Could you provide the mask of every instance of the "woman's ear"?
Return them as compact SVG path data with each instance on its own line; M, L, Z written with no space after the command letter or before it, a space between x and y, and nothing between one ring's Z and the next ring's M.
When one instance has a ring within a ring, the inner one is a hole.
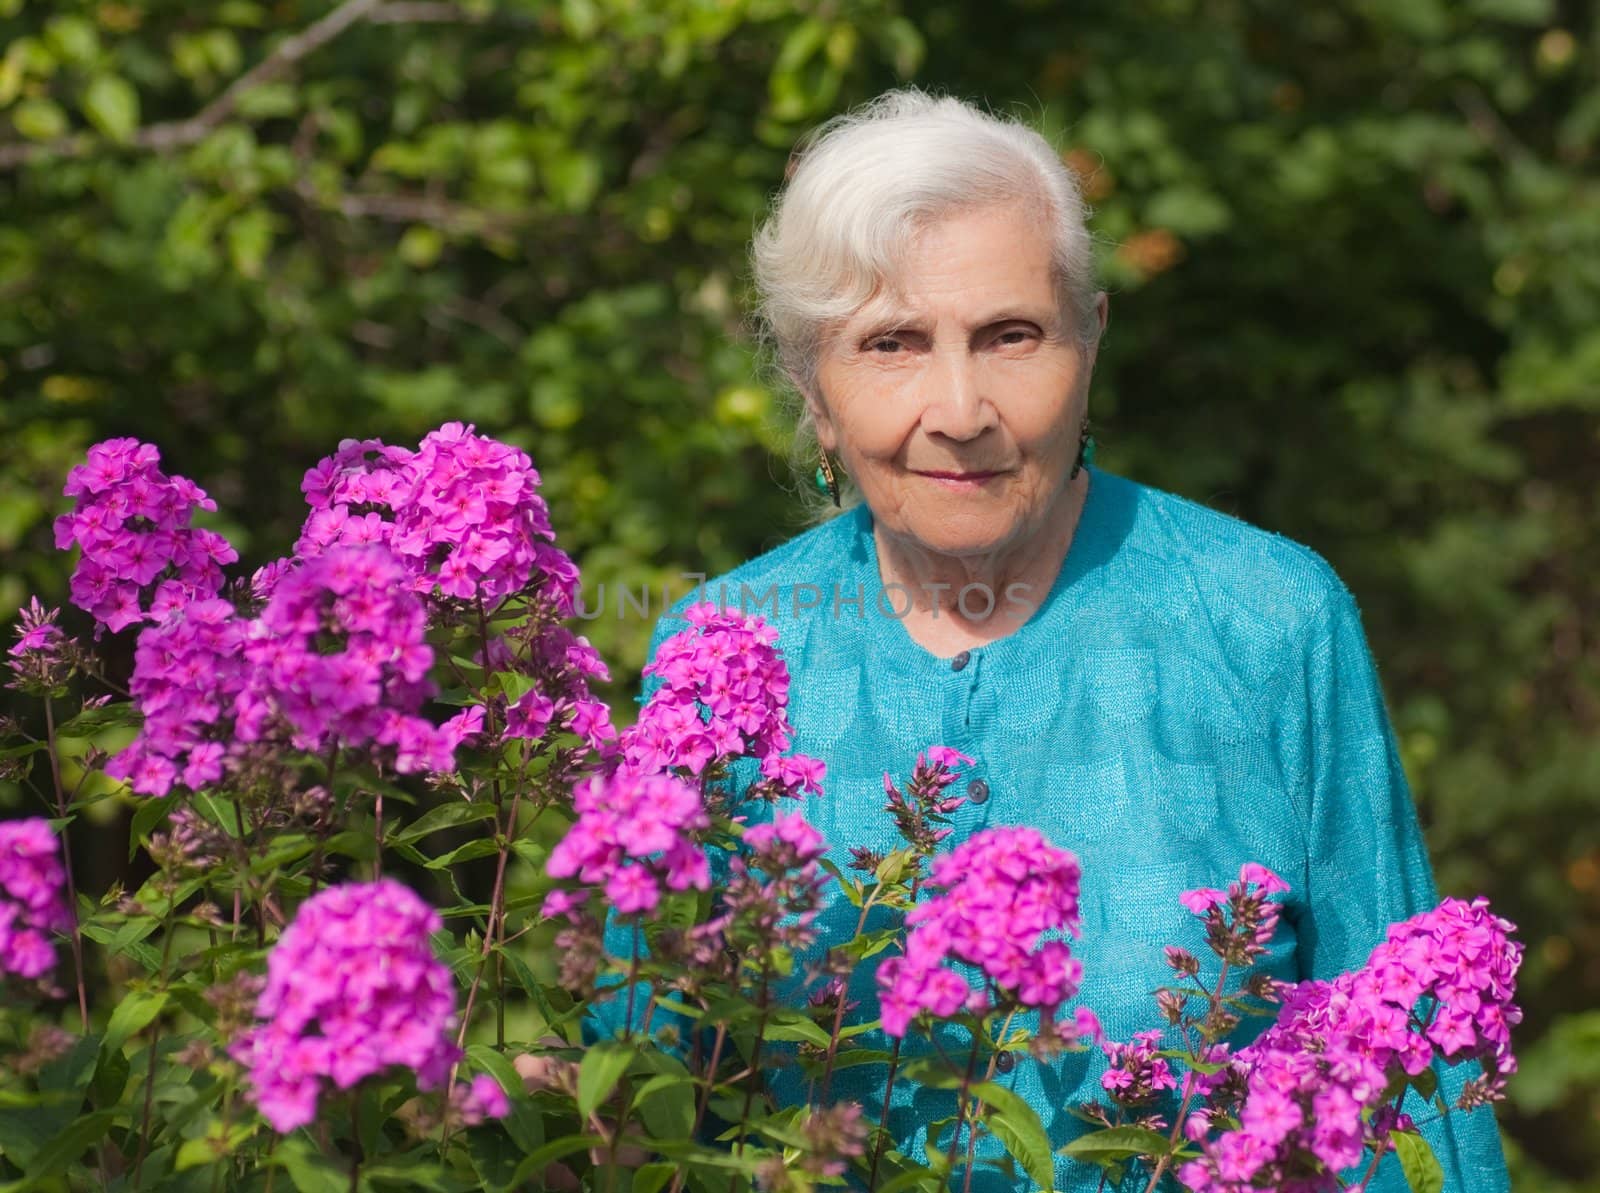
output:
M1097 356L1098 350L1108 325L1109 317L1109 300L1107 292L1099 291L1095 299L1095 307L1097 324L1095 337L1089 353L1089 362L1092 367Z
M821 396L820 389L815 382L805 383L791 377L802 397L815 428L819 445L826 451L831 453L837 451L837 437L836 428Z

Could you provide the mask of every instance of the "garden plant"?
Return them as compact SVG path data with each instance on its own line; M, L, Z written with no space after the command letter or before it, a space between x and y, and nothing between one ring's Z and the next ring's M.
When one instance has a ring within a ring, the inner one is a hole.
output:
M77 552L66 613L35 599L21 614L6 677L38 715L4 727L0 767L37 796L37 814L0 823L0 1185L9 1189L622 1190L967 1189L984 1168L1052 1189L1064 1164L1099 1165L1107 1188L1354 1189L1393 1151L1415 1191L1438 1190L1440 1170L1420 1127L1495 1102L1516 1065L1509 1045L1520 947L1484 899L1453 899L1391 928L1363 968L1328 981L1283 984L1252 970L1277 928L1285 880L1254 862L1183 896L1193 933L1168 947L1172 984L1152 992L1149 1031L1112 1041L1077 995L1080 867L1071 844L1023 827L993 827L946 848L957 774L973 760L933 741L917 759L885 758L884 807L904 845L834 866L805 808L829 795L824 763L796 752L777 630L738 611L698 602L648 665L638 720L621 730L593 689L610 677L597 651L573 629L579 574L556 541L533 462L520 450L448 422L411 449L351 438L304 475L308 516L290 554L246 577L225 537L195 522L216 506L194 482L162 472L157 447L128 438L98 443L67 477L56 545ZM1069 1107L1085 1130L1056 1155L1037 1112L1003 1080L1013 1067L1088 1048L1104 1054L1103 1103ZM833 1099L833 1075L859 1065L951 1094L955 1113L906 1147L879 1126L888 1108ZM131 804L129 855L142 855L142 885L91 897L70 864L75 822L105 800ZM814 919L840 899L860 910L854 940L817 949ZM874 965L875 1004L849 997L849 976ZM774 1097L772 1069L799 1073L804 1099ZM1439 1096L1441 1067L1473 1066L1454 1099ZM110 648L131 639L131 669Z

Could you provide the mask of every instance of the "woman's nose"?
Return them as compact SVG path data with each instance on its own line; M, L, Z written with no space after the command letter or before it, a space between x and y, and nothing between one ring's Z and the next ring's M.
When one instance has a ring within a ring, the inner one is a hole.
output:
M959 441L971 440L997 424L997 413L985 390L980 369L970 356L950 357L936 354L929 369L924 409L921 421L924 431L930 434L941 434Z

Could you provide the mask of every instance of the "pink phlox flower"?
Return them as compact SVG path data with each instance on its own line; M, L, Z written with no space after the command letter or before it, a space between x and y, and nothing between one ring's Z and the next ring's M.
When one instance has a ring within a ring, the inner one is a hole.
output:
M254 1100L275 1130L285 1134L313 1120L320 1095L327 1086L343 1089L396 1066L414 1072L420 1090L440 1086L460 1054L453 1044L454 990L448 969L433 955L429 937L442 926L437 913L406 887L390 879L331 887L305 901L268 957L268 976L255 1005L258 1024L231 1045L230 1054L247 1068Z
M682 770L697 776L713 765L747 755L757 760L762 778L752 790L764 799L797 798L803 791L820 792L824 769L819 759L783 756L793 738L787 715L789 677L776 643L777 631L757 617L719 609L714 603L692 605L684 614L689 626L663 642L643 674L661 681L646 703L636 724L622 735L621 748L629 766L640 771Z
M673 890L709 889L711 872L695 834L711 826L698 790L669 775L642 775L622 770L607 776L594 776L580 782L574 790L575 822L547 859L547 874L556 879L574 879L586 886L603 888L619 912L643 915L655 909L661 885Z
M1031 828L1000 828L981 831L947 855L936 857L926 887L935 896L910 910L904 956L881 966L878 974L886 1032L903 1035L905 1025L921 1011L948 1017L953 1005L978 1012L989 1007L991 993L1002 1002L1035 1007L1050 1017L1076 992L1082 970L1063 939L1043 940L1045 933L1078 932L1080 867L1072 853L1051 846ZM986 990L974 989L951 967L954 963L975 966L986 981Z
M476 1126L489 1119L503 1118L510 1113L510 1102L503 1087L498 1080L488 1074L480 1074L473 1077L468 1085L458 1084L451 1090L451 1104L464 1126Z
M961 766L973 766L975 759L960 752L952 747L942 746L930 746L925 752L926 760L932 764L942 766L950 770L954 770ZM923 762L919 756L919 765Z
M246 657L245 646L250 627L226 600L213 598L191 601L164 622L144 628L137 640L129 691L144 720L138 736L106 764L107 776L128 782L136 793L161 796L179 782L194 789L219 780L225 770L234 738L236 707L256 683L256 668Z
M49 934L69 931L73 918L65 896L65 869L56 835L46 819L31 817L0 822L0 979L9 973L31 981L44 978L57 962Z
M1243 1099L1236 1109L1239 1127L1201 1142L1205 1155L1182 1168L1181 1177L1193 1189L1229 1193L1255 1187L1287 1187L1294 1174L1318 1171L1333 1175L1361 1161L1369 1139L1398 1122L1384 1100L1393 1079L1420 1074L1439 1055L1452 1062L1471 1057L1483 1063L1486 1076L1473 1079L1463 1107L1498 1098L1515 1063L1509 1047L1509 1027L1521 1018L1511 1000L1522 948L1508 938L1513 925L1489 913L1486 900L1447 899L1433 910L1391 926L1362 969L1332 979L1282 987L1283 1004L1276 1023L1229 1059L1229 1069L1201 1081L1197 1092L1207 1097L1231 1081L1241 1083Z
M434 691L426 676L434 656L426 641L426 608L410 591L404 566L386 546L335 546L281 577L260 616L250 625L244 655L256 671L251 681L265 694L262 701L250 702L257 713L270 709L286 723L294 744L320 754L335 746L346 748L384 747L392 752L394 768L402 773L451 770L460 727L440 730L418 712ZM273 730L272 717L240 716L235 728L238 741L249 744Z
M1225 892L1212 888L1201 888L1182 892L1179 896L1180 903L1195 915L1204 916L1215 906L1222 904L1226 899Z
M161 621L185 600L215 598L224 583L222 566L236 561L237 554L218 533L190 525L195 510L215 510L215 503L187 478L162 474L157 449L132 439L114 439L91 446L85 462L70 471L63 493L77 500L73 512L55 519L54 534L57 548L80 547L81 555L69 586L73 602L88 611L104 629L116 631L143 620Z
M540 479L525 452L474 432L472 426L452 421L426 435L415 452L373 440L343 440L337 452L307 472L302 488L312 509L295 549L297 556L308 559L338 544L385 543L404 561L409 586L423 595L438 593L456 600L481 600L492 607L508 597L536 587L562 617L573 612L578 572L565 553L554 547L547 506L538 491Z

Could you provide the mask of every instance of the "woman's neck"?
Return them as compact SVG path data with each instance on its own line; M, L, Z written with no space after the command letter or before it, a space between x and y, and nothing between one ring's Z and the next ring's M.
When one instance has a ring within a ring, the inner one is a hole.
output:
M902 586L893 593L896 610L906 608L908 592L910 609L901 619L913 640L941 658L1006 637L1024 625L1049 595L1075 537L1088 493L1089 474L1086 469L1064 487L1061 495L1033 533L982 556L953 556L929 552L914 542L885 535L875 520L873 530L882 582Z

